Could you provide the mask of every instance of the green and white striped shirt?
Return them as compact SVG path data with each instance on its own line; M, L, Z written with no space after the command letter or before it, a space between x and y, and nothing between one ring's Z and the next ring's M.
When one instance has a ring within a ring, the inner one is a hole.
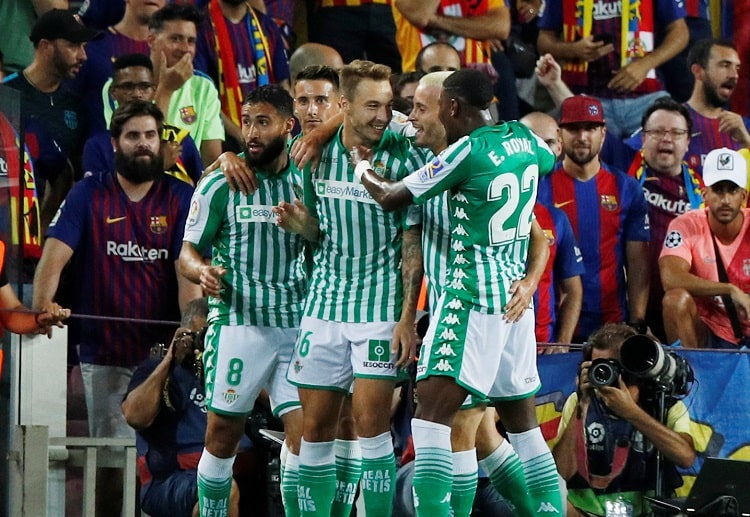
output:
M406 223L406 211L384 212L354 175L348 151L342 144L340 130L324 149L317 170L305 175L305 201L312 214L319 219L321 241L315 253L309 291L305 308L305 315L329 321L356 323L386 321L398 321L403 299L400 267L401 257L402 233ZM371 162L376 173L388 179L399 180L424 164L423 152L415 147L406 139L387 130L378 145L374 147Z
M450 227L451 233L449 268L446 279L445 291L486 313L500 313L510 298L508 291L512 282L525 276L529 238L539 174L549 172L554 164L554 157L547 146L524 126L514 121L494 126L481 127L454 143L427 165L404 180L418 204L449 190Z
M222 278L222 290L220 298L209 297L209 322L221 325L252 325L288 328L299 326L307 281L303 272L302 259L305 242L301 236L285 231L276 225L276 215L271 209L281 201L293 202L296 190L301 192L301 185L295 185L295 178L299 177L290 161L290 167L273 176L256 169L259 187L255 193L247 196L230 190L222 173L215 171L206 176L196 187L186 225L184 240L190 242L201 253L210 247L212 251L212 265L225 267L227 272Z

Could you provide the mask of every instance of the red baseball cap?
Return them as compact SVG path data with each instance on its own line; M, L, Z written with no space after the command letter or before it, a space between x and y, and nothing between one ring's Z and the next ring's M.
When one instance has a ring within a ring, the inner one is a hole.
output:
M605 124L602 104L596 98L584 95L576 95L576 96L565 99L561 106L561 113L559 123L560 126L577 123L590 123Z

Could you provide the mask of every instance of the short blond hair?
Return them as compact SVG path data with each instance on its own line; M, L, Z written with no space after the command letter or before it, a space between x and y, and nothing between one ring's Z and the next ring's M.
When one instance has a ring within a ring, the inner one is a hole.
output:
M444 80L448 77L455 72L453 71L435 71L437 72L432 72L425 75L419 80L419 85L425 87L433 87L442 88Z
M352 99L358 85L362 80L367 79L378 81L389 81L392 72L389 66L365 60L355 60L341 68L340 76L340 85L342 94L348 99Z

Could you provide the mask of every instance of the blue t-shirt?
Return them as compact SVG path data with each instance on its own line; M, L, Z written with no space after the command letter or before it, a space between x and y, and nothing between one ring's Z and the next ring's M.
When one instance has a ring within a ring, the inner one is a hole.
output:
M225 19L234 54L240 86L243 97L258 87L255 50L249 34L252 26L252 18L249 13L240 22L235 24ZM255 10L268 44L268 52L271 57L269 67L273 74L273 82L278 83L291 78L287 59L280 31L272 18ZM219 84L218 61L215 45L215 37L208 12L204 12L202 22L198 30L198 38L194 65L195 69L202 71L208 75L217 85Z
M81 100L70 81L63 81L54 93L45 93L37 90L22 73L9 75L3 82L9 87L21 92L21 109L25 141L34 164L36 174L42 179L53 178L66 168L69 159L77 169L87 130L87 122Z
M151 52L147 42L134 40L116 31L113 27L109 27L104 33L102 39L87 43L86 47L87 59L74 81L76 91L81 93L85 104L85 109L89 124L89 134L108 129L105 121L102 90L105 84L113 75L113 61L122 55L138 53L148 56Z
M557 309L558 303L556 291L557 282L576 276L584 275L585 270L580 250L568 218L562 210L537 203L534 212L537 220L545 234L550 246L550 256L546 268L534 297L534 305L536 320L536 337L538 342L553 342L555 338L555 331L557 320Z

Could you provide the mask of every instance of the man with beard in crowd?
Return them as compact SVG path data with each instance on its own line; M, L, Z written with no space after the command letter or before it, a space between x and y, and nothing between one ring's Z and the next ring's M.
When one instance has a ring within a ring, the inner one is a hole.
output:
M79 164L86 131L81 100L69 85L67 81L76 77L87 58L85 47L86 43L101 36L99 32L83 27L68 10L52 9L40 17L35 24L29 37L34 46L34 61L20 72L7 77L4 82L9 87L19 91L22 99L21 111L26 142L29 146L34 164L41 205L41 219L43 232L71 186Z
M730 40L705 39L695 43L688 56L688 63L695 80L692 94L686 103L693 123L693 131L685 160L692 169L702 176L704 158L711 150L724 147L734 150L750 147L750 119L725 109L737 85L739 75L740 59L735 46Z
M75 313L119 318L179 321L180 307L201 295L200 289L188 282L175 271L192 190L189 185L165 174L160 149L163 115L151 102L135 101L115 110L111 124L112 144L115 149L115 171L91 175L77 183L66 198L51 224L33 283L34 308L49 307L57 292L63 267L69 262L68 281L77 288L71 291L70 305ZM173 328L106 319L101 321L71 322L70 344L78 347L89 422L89 432L92 437L134 437L133 431L124 420L120 406L135 367L147 357L150 347L157 342L170 342ZM108 501L117 500L110 492L104 491Z
M210 312L204 357L208 416L205 444L197 470L200 516L217 515L216 509L229 509L232 483L232 468L247 419L261 390L267 388L272 411L283 420L288 451L298 454L302 417L297 389L286 378L302 314L302 305L307 289L302 262L305 244L304 237L278 227L273 209L281 201L294 199L301 188L298 174L286 151L286 142L294 125L292 97L280 85L265 85L254 90L243 100L241 118L246 161L258 179L258 188L251 195L231 190L223 173L216 169L200 182L191 202L180 259L180 271L209 295ZM213 248L212 264L204 263L201 253Z
M580 246L586 272L582 275L583 289L583 304L573 342L584 342L590 334L607 322L626 321L644 333L649 276L648 251L649 231L646 200L637 182L623 173L611 168L599 158L607 130L601 103L594 97L577 95L562 102L560 123L564 157L554 172L540 180L538 198L540 203L562 209L568 217Z

